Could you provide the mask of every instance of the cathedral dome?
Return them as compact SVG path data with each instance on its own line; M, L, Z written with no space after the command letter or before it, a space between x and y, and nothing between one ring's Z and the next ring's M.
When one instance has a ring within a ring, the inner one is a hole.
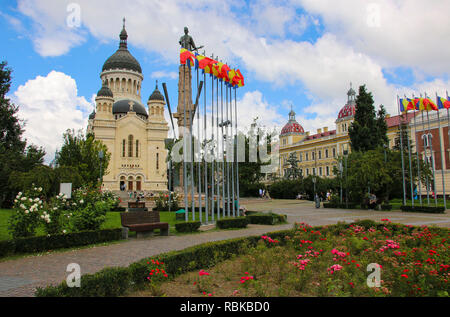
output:
M350 118L354 116L356 111L356 93L353 89L351 83L350 85L350 90L347 92L348 100L346 104L340 111L338 115L337 121L346 120L344 119Z
M355 115L356 108L355 105L346 104L342 109L341 109L338 115L338 120L342 120L347 118L352 117Z
M165 102L165 99L161 92L159 91L158 87L158 83L156 83L156 87L154 91L150 97L149 96L149 101L157 100L155 101L161 101Z
M109 87L108 87L104 84L100 90L98 91L97 96L98 97L109 97L113 98L113 93Z
M302 126L295 120L295 113L292 109L289 114L289 119L288 123L284 126L281 132L280 136L283 136L289 134L304 134L304 130Z
M102 70L103 72L108 70L121 69L131 70L142 74L142 69L139 63L130 53L127 48L127 40L128 36L125 27L125 22L123 28L120 34L120 46L118 50L110 57L107 60L104 64Z
M124 99L118 101L113 104L113 108L112 110L113 114L125 114L129 112L130 110L130 102L132 105L132 111L136 112L136 114L141 115L148 117L148 115L146 111L144 106L138 102L128 99Z

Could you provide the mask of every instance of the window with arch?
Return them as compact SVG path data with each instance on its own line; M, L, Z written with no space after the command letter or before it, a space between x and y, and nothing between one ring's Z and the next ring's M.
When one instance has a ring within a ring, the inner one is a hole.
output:
M127 140L123 139L122 146L122 156L125 157L126 155L126 141Z
M159 170L159 153L156 153L156 169Z
M133 157L133 135L129 135L128 140L128 157Z
M139 157L139 140L136 140L136 157Z

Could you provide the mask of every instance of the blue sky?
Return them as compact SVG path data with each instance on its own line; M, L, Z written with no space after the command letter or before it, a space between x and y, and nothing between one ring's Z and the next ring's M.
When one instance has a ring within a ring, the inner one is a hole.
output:
M0 10L0 24L3 36L0 59L7 61L14 72L10 96L20 107L20 116L27 120L26 137L33 143L44 146L51 157L61 142L62 133L66 128L85 129L87 117L94 107L93 98L101 85L99 77L103 63L117 50L123 17L127 18L129 50L142 65L144 76L142 99L145 104L157 81L168 83L172 106L177 104L178 40L187 25L197 45L205 45L207 55L214 54L233 67L240 68L246 79L246 86L239 90L241 125L248 125L256 115L265 126L282 128L292 104L298 120L308 132L327 126L334 130L334 122L340 109L345 103L350 81L356 87L365 83L374 96L376 105L383 104L392 115L396 113L395 94L444 93L448 86L450 48L438 44L450 41L449 1L426 2L418 0L399 1L393 0L343 0L338 3L332 0L232 1L207 0L187 1L132 0L125 2L117 0L76 1L30 0L6 0ZM80 10L80 27L69 27L67 20L73 12L67 6L74 2ZM412 49L404 43L421 43Z

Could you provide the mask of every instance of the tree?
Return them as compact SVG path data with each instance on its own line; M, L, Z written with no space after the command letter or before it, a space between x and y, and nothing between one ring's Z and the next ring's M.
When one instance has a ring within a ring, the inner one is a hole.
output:
M375 110L373 98L371 93L366 91L365 85L359 87L359 93L356 99L356 109L354 122L349 126L349 132L351 147L353 151L364 151L373 150L379 147L381 147L388 142L387 133L387 126L385 120L386 113L384 107L381 105L377 115Z
M56 159L56 163L58 167L71 167L75 169L80 176L84 184L98 186L100 175L106 175L111 155L108 151L106 145L100 141L95 139L93 134L83 135L81 131L77 133L73 130L67 130L64 136L64 142L61 150L57 152ZM103 159L99 159L99 152L103 150Z
M44 150L31 145L27 147L26 140L21 139L24 131L24 123L19 119L17 115L19 108L10 102L6 95L9 91L11 84L11 76L12 70L8 68L6 61L0 64L0 163L0 205L4 207L10 207L15 195L14 190L10 185L9 179L11 174L15 171L26 172L43 163L43 158L45 154Z

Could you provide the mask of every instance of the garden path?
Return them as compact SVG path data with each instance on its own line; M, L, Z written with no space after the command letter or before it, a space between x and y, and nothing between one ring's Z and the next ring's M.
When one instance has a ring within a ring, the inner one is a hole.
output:
M33 296L36 287L41 287L58 284L67 277L67 264L76 263L80 265L82 274L94 273L106 267L121 266L126 266L143 258L174 250L180 250L206 242L223 240L254 235L261 235L267 232L288 229L296 222L305 222L311 225L322 225L333 224L339 221L351 222L358 219L372 219L378 221L384 218L388 218L393 222L415 225L434 225L446 227L450 227L450 214L432 214L371 211L353 210L349 211L333 209L315 209L311 202L287 200L267 200L254 199L241 202L250 210L267 211L269 210L287 215L289 224L273 226L251 225L246 229L206 232L191 235L177 236L156 236L141 240L133 239L120 243L70 251L31 256L8 261L0 262L0 296Z

